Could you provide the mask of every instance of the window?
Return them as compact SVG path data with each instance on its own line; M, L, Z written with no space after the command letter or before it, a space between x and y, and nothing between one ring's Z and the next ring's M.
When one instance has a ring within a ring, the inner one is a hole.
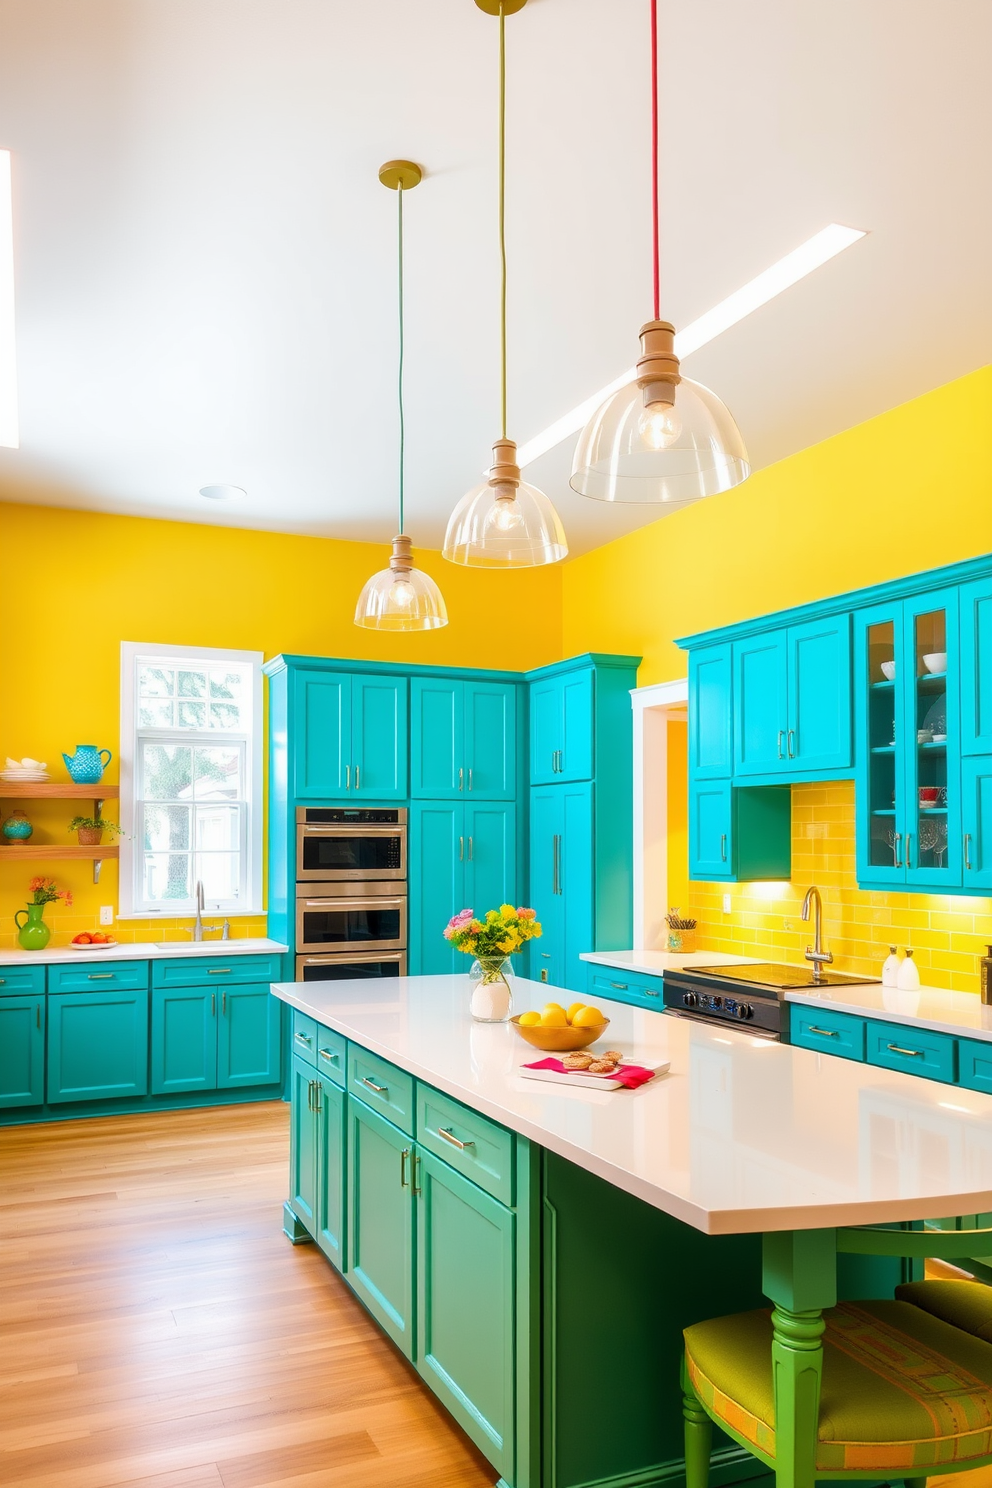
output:
M123 643L122 648L121 793L121 915L173 917L196 913L196 884L202 883L206 909L234 914L261 913L262 794L261 789L261 653Z

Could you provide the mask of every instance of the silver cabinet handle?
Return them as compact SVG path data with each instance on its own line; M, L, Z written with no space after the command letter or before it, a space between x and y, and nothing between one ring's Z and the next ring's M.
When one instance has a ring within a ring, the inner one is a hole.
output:
M462 792L464 788L464 767L459 767L458 774L458 788L459 792Z
M902 837L901 833L897 832L894 835L893 846L894 867L901 868L903 864L899 854Z
M388 1087L383 1087L377 1084L368 1077L362 1077L361 1083L370 1089L376 1094L384 1096L388 1095Z
M110 972L112 973L104 973L88 974L88 979L92 980L111 979L115 979L116 973Z
M614 982L609 983L613 989L620 990L627 990L627 984Z
M228 967L221 968L210 968L207 972L208 975L217 975L232 974L234 968Z
M660 995L658 991L647 988L643 989L643 990L647 996L654 997L656 998Z
M314 1096L313 1107L312 1107L314 1114L320 1114L322 1107L322 1089L320 1080L318 1079L313 1081Z
M304 1046L308 1048L312 1047L312 1037L301 1032L296 1032L294 1036L296 1042L303 1044Z
M459 1150L464 1151L475 1146L473 1141L464 1142L455 1137L451 1129L437 1128L437 1136Z
M459 861L463 861L464 857L464 836L459 836Z
M40 1032L41 1026L40 1009L41 1005L39 1001L36 1005L36 1027Z
M811 1025L807 1028L809 1033L825 1037L839 1037L838 1031L834 1030L824 1029Z
M421 1192L421 1188L418 1179L419 1179L418 1166L422 1160L415 1150L412 1154L412 1176L411 1191L414 1196L420 1196Z
M925 1057L924 1051L905 1048L892 1043L888 1043L886 1048L890 1051L906 1057Z
M721 834L721 860L725 863L727 860L727 834Z
M338 1052L326 1049L318 1049L318 1057L332 1063L337 1062L340 1056Z
M970 851L971 833L964 833L964 866L967 871L972 871L972 866L970 855Z
M469 792L473 792L473 768L469 766L468 773L468 788Z
M212 1016L216 1016L216 994L213 992L211 992L211 1010Z
M408 1187L408 1182L406 1166L410 1155L410 1148L403 1148L400 1154L400 1179L401 1187Z
M221 1008L222 1016L226 1016L226 989L222 994L222 1001Z
M472 834L468 835L468 857L470 861L473 860L474 854L474 842Z
M777 756L779 760L785 759L783 748L785 737L785 731L779 729L777 739Z
M346 790L351 790L351 765L346 765L346 777L345 786Z
M355 787L356 793L360 788L360 768L357 764L355 767Z
M794 750L795 730L790 728L787 732L787 745L788 757L791 759L795 757Z
M905 865L908 870L912 867L911 858L911 850L912 834L908 832L905 836Z

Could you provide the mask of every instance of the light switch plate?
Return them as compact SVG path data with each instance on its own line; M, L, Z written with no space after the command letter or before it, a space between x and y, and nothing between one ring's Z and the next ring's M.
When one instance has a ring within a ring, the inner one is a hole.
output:
M723 896L723 913L730 914L732 909L732 899L730 893L725 893Z
M99 923L103 926L111 926L114 922L114 910L112 905L100 906L99 917Z

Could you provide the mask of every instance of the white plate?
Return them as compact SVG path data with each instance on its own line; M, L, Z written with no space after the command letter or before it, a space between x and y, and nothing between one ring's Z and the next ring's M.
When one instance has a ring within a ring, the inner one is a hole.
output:
M73 950L84 952L93 951L102 951L112 949L118 945L117 940L109 940L101 943L91 944L78 944L70 942L69 948Z

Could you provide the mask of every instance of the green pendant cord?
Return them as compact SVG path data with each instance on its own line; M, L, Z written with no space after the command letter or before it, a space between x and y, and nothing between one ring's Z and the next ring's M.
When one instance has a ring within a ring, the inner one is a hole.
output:
M405 445L404 380L404 284L403 261L403 187L400 183L397 189L398 209L398 310L399 332L398 384L399 434L399 534L404 535L404 491Z
M505 440L507 436L507 268L505 233L505 21L504 8L501 3L499 15L499 185L498 225L501 268L501 437Z

